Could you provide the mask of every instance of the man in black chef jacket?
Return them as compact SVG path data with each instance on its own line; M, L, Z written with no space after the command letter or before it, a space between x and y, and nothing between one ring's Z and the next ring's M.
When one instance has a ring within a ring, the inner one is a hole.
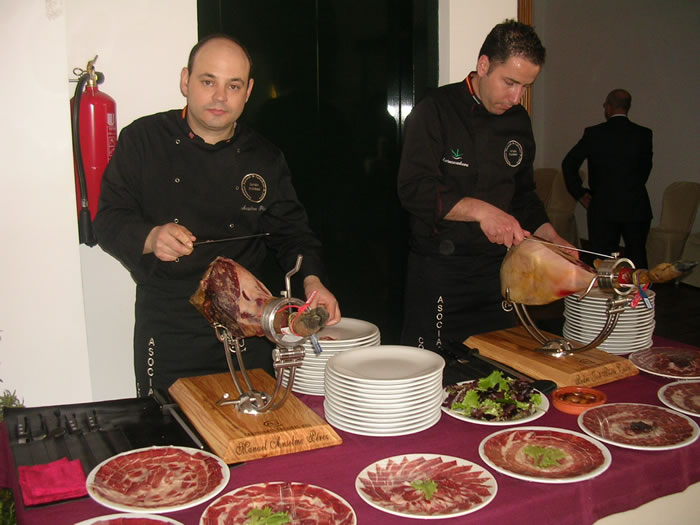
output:
M324 274L320 242L308 226L307 215L296 195L283 153L239 119L253 88L250 55L241 43L227 35L212 35L201 40L191 51L187 67L181 71L180 89L187 100L186 107L140 118L122 130L116 150L104 174L95 229L100 246L126 266L137 283L135 309L134 354L137 394L147 397L154 388L165 389L178 378L227 371L224 347L205 318L188 302L207 267L218 255L231 258L258 276L269 248L285 272L294 267L298 253L304 256L300 273L307 298L316 291L312 306L323 305L330 313L329 325L341 320L337 299L320 281ZM271 372L271 344L261 337L244 340L246 368L263 368ZM193 246L194 241L224 238L269 233L266 237Z
M410 213L410 247L408 259L402 343L437 351L461 348L464 340L471 335L512 326L513 318L501 309L499 269L507 248L518 244L533 233L552 242L571 246L555 232L535 191L533 172L535 146L529 115L520 102L525 88L533 84L545 60L545 50L532 27L513 21L507 21L494 27L486 38L479 53L476 69L461 82L441 87L428 94L413 110L408 118L398 178L398 191L402 206Z

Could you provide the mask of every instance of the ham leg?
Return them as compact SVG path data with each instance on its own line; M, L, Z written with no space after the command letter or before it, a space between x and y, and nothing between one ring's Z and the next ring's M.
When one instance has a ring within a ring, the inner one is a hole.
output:
M264 337L261 323L263 311L265 304L274 298L266 287L251 272L233 260L218 256L208 267L195 294L190 298L190 302L207 320L211 325L220 324L227 328L235 338L254 336Z
M228 329L233 337L240 338L253 336L264 337L262 322L265 305L275 299L266 287L251 273L244 267L229 258L217 257L208 267L197 290L190 299L190 303L203 315L212 326L219 324ZM329 314L324 307L317 308L281 309L277 311L274 322L275 330L279 331L291 324L291 332L302 337L310 336L323 328L328 320Z
M550 303L577 292L585 290L596 274L595 270L564 251L549 244L533 241L528 238L518 245L510 248L501 266L500 275L502 296L506 298L506 290L508 290L508 297L512 302L528 305L542 305Z

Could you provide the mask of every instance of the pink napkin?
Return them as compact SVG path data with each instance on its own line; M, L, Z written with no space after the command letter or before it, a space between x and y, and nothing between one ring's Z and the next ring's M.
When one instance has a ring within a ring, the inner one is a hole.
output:
M86 487L86 477L79 459L70 461L65 457L50 463L30 466L18 466L20 484L22 491L24 504L28 506L41 504L84 496L87 492Z

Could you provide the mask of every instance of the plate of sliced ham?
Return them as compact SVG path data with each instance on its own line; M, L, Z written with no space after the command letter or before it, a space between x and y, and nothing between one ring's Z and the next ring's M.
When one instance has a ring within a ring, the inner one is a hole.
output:
M213 497L221 491L229 481L230 473L228 466L216 456L208 452L193 448L172 446L155 446L125 452L107 459L96 466L87 477L86 484L87 491L90 497L106 507L123 512L164 513L193 507Z
M479 465L461 458L435 454L405 454L380 460L364 468L356 478L355 487L360 497L370 505L389 514L413 518L438 519L460 516L474 512L482 508L492 501L497 492L497 483L492 474Z
M666 347L653 347L630 355L629 359L637 368L648 373L664 377L682 379L700 379L700 349L694 348Z
M200 519L200 525L206 525L222 523L242 524L247 523L279 523L312 525L316 524L357 525L356 514L348 502L338 495L322 487L296 482L277 481L250 485L238 488L219 497L206 508Z
M579 415L578 423L582 430L591 436L603 442L626 448L641 450L666 450L684 447L694 442L700 435L700 429L696 423L688 417L668 408L652 405L632 403L613 403L591 408Z
M479 446L479 454L488 466L501 473L521 480L556 484L577 482L594 478L607 470L611 463L611 454L605 446L593 439L581 433L558 428L530 426L498 431L484 438Z
M700 381L677 381L666 385L660 388L658 392L659 399L667 406L688 415L696 417L700 417Z
M138 513L118 513L91 518L78 523L75 525L183 525L181 522L167 517Z

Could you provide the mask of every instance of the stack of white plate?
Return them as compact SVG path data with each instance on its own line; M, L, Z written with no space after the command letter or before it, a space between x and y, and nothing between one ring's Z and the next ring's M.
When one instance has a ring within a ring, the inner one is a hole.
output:
M316 395L324 395L324 373L328 359L346 350L364 347L380 345L380 332L378 326L366 321L343 317L338 324L324 328L316 334L322 350L320 354L315 353L314 348L310 340L303 344L305 354L303 362L297 369L292 390L298 393ZM287 384L287 375L283 380L283 386Z
M332 357L327 364L325 374L325 384L326 398L324 404L326 420L336 428L360 435L377 436L393 436L409 434L426 429L435 424L441 416L442 388L442 372L445 365L444 359L436 353L413 347L384 345L350 350Z
M653 308L647 308L643 300L633 309L628 303L620 315L614 329L605 341L597 347L610 353L617 354L625 354L649 348L652 344L652 337L655 325L655 291L647 290L647 295ZM610 296L595 288L589 295L578 301L578 295L573 295L565 298L563 337L576 342L587 344L595 339L607 321L607 301Z

